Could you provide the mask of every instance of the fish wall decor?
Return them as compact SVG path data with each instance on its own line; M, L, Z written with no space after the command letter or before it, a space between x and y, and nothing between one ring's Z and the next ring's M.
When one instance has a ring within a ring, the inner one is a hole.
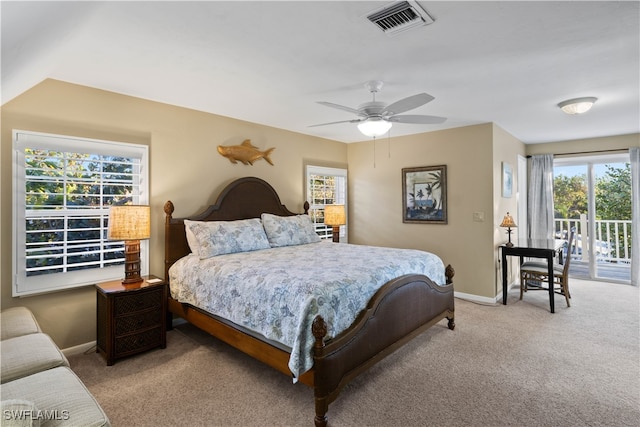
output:
M239 161L245 165L249 164L252 165L256 160L263 159L273 166L274 164L270 158L270 154L276 148L273 147L264 151L259 151L258 147L253 146L250 140L246 139L241 145L227 146L223 146L219 145L217 148L218 152L224 157L228 158L234 164Z

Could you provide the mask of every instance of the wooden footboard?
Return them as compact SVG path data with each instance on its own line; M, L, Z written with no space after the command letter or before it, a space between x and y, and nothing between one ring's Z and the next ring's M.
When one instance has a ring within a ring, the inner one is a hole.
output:
M408 275L392 280L376 293L365 310L359 316L351 328L332 340L324 343L327 326L323 319L319 316L314 320L313 331L316 341L314 352L314 390L316 410L315 422L316 426L326 426L328 405L337 397L341 389L356 376L370 367L437 322L445 318L449 319L448 325L450 329L454 329L454 308L453 285L438 286L425 276Z

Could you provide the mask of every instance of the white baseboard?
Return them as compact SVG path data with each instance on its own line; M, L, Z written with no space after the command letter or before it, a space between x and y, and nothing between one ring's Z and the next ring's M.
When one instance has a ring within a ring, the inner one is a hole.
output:
M474 302L485 304L494 304L502 297L502 293L494 298L486 297L454 291L454 297Z
M94 350L97 344L95 340L90 342L60 350L67 357L75 355L82 354L87 352L93 348Z
M502 301L503 293L501 290L494 298L486 297L454 291L454 297L478 303L489 304L495 304ZM519 287L519 283L509 283L508 290L510 290L515 287Z

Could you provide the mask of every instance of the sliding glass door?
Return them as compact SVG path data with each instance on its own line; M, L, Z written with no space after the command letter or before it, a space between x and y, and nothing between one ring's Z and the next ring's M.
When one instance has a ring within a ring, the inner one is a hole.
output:
M603 280L626 283L630 283L631 239L631 176L628 152L623 154L582 157L563 157L559 156L554 159L554 194L555 228L557 238L567 239L570 231L575 231L575 241L570 274L574 277Z

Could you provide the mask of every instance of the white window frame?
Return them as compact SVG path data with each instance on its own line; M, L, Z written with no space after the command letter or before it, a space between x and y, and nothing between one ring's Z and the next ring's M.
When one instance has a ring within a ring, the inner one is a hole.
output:
M59 152L82 153L134 158L139 159L138 182L133 184L138 187L138 194L134 195L134 204L148 204L148 147L144 145L67 136L20 130L13 130L13 231L12 235L14 255L12 265L12 293L13 297L32 295L90 285L100 282L124 278L124 265L119 265L30 276L26 275L26 182L25 149L45 149ZM149 270L149 249L148 241L141 241L141 274L146 275ZM108 207L101 209L86 210L93 215L108 216ZM84 213L81 209L77 213Z
M309 210L316 231L321 238L327 240L332 239L332 227L327 226L322 222L316 222L314 212L318 210L324 210L325 203L314 203L311 191L311 181L310 177L314 175L338 177L338 188L335 189L335 199L333 204L345 204L346 224L340 227L340 239L344 242L348 242L348 217L347 190L348 186L347 169L307 165L305 173L306 181L306 198L310 205Z

